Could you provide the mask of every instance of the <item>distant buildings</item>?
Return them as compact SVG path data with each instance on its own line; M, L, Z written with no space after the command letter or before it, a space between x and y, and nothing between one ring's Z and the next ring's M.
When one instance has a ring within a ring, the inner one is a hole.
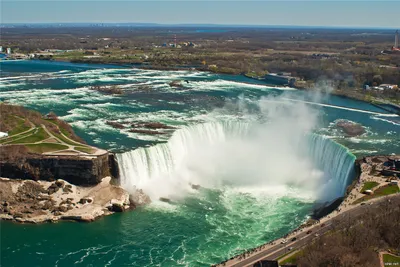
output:
M398 29L395 34L395 43L392 49L394 51L400 51L399 44L399 34Z
M292 87L294 86L296 82L296 78L291 76L291 73L270 73L265 76L265 80L274 84L283 85L287 85Z
M0 46L0 53L4 52L3 51L3 47L1 46Z
M7 54L11 54L12 52L11 48L7 48Z

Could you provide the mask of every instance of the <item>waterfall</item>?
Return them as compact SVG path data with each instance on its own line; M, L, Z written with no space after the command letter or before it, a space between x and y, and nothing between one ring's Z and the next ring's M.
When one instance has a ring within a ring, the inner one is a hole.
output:
M309 155L311 155L313 160L318 168L324 172L325 183L324 186L326 190L322 189L327 195L327 199L333 199L344 195L347 187L351 184L356 174L354 165L356 157L345 147L325 137L315 134L311 134L309 137Z
M288 185L316 190L323 189L317 197L325 200L329 200L342 196L354 177L354 163L355 157L344 147L328 139L318 135L301 132L278 132L267 124L253 124L229 121L231 122L217 122L188 126L174 132L168 142L160 144L147 148L141 148L128 152L117 154L120 171L121 183L123 187L132 192L138 189L143 189L152 199L164 196L178 195L186 191L190 184L199 184L204 187L219 188L226 185L239 187L243 186L264 187Z

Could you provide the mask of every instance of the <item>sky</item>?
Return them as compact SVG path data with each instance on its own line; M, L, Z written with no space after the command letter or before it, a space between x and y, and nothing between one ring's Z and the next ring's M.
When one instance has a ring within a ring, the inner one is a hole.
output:
M310 1L274 1L264 0L256 1L252 0L240 1L212 1L208 0L196 1L192 0L180 1L148 1L127 0L123 1L65 0L38 1L32 0L1 0L0 4L1 12L1 23L78 23L82 22L105 23L117 22L175 24L213 24L248 25L327 26L352 27L367 27L400 28L400 0L386 1L363 1L359 0L353 1L318 0Z

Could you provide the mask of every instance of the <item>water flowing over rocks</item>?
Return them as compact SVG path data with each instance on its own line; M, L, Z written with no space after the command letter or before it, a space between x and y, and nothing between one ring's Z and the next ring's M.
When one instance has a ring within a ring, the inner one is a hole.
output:
M336 126L341 130L348 136L353 137L361 135L365 133L365 128L360 124L345 120L341 120L336 123Z

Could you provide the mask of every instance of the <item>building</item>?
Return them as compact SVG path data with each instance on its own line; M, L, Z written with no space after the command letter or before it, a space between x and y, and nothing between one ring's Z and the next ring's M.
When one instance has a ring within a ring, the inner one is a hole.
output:
M12 52L11 48L7 48L7 54L11 54Z
M392 51L400 51L399 42L399 31L397 30L395 34L395 42L393 48L392 46Z
M254 264L253 263L253 267L279 267L278 262L279 261L271 260L262 260L258 262Z
M265 76L265 80L268 82L279 85L286 85L294 87L296 80L296 78L289 75L292 75L289 73L270 73Z
M3 51L3 47L1 46L0 46L0 53L4 52Z
M398 86L397 85L387 84L381 84L379 87L384 90L389 90L398 89Z

